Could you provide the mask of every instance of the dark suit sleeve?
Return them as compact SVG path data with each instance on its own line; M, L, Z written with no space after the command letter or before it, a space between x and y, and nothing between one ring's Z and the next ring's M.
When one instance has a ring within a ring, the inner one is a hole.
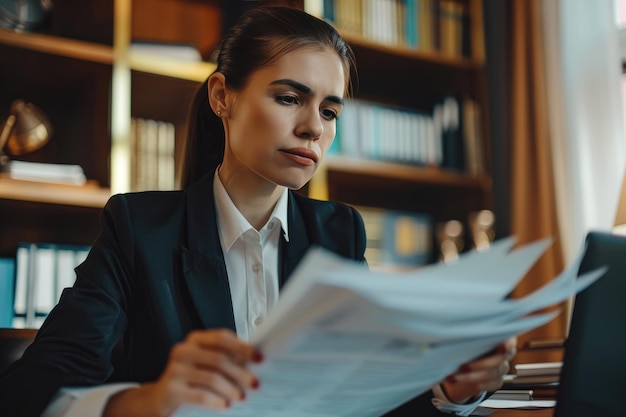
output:
M438 410L432 403L433 394L432 391L428 391L423 394L414 398L393 410L385 414L381 417L438 417L445 416L450 417L450 413L444 413Z
M112 374L111 353L126 325L125 305L129 297L129 282L125 281L130 275L129 253L132 253L132 238L129 234L131 228L116 219L127 219L123 202L114 197L103 210L102 223L103 231L90 252L85 262L76 268L77 279L73 288L65 290L59 302L40 329L34 342L25 352L23 356L0 375L0 405L3 415L15 417L35 417L41 414L60 387L97 385L103 382Z
M366 232L363 221L362 217L358 211L352 207L350 207L351 212L353 221L354 239L353 245L354 249L354 257L357 261L365 263L366 262L364 253L366 248Z

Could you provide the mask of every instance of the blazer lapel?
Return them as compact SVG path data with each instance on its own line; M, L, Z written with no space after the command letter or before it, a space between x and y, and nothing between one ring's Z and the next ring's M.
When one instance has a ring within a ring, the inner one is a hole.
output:
M281 235L281 247L279 253L280 258L279 265L281 266L280 270L279 283L281 289L285 284L306 252L310 245L305 223L303 216L297 205L292 192L289 190L288 213L288 222L290 241L288 242Z
M183 247L181 252L183 272L191 298L205 328L227 328L235 330L235 324L230 291L225 263L219 239L213 191L213 172L186 190L187 232L187 247Z

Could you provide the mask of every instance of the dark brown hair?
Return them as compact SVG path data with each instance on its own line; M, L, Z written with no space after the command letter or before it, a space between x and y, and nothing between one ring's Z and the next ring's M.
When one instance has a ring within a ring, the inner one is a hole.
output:
M349 46L331 25L299 9L279 6L255 7L245 13L239 20L225 35L220 46L216 71L224 75L228 87L234 90L239 90L245 87L251 75L259 69L272 63L288 52L305 47L331 48L337 52L343 63L346 80L346 95L350 95L352 87L351 79L355 72L355 62L353 52ZM222 161L224 152L225 136L221 119L212 112L208 98L208 78L196 92L190 110L182 171L182 187L185 188L216 168Z

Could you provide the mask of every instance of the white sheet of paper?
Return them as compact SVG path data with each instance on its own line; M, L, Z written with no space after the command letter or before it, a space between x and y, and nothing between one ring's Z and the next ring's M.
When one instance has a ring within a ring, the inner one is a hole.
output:
M568 268L550 284L523 299L509 300L503 299L546 249L548 240L542 241L511 251L514 238L495 243L492 250L463 255L455 265L438 265L404 274L372 272L365 267L318 249L309 252L283 290L280 301L251 341L264 353L264 364L252 367L262 383L260 389L249 393L245 402L235 404L226 412L209 411L191 406L180 407L174 417L210 417L214 416L253 417L268 415L275 417L341 417L346 416L377 417L425 391L454 371L462 364L489 351L501 341L544 324L557 314L528 314L564 300L591 284L602 275L603 271L595 271L577 278L577 265Z
M553 407L557 404L555 400L529 400L531 401L523 400L524 401L516 400L507 400L487 399L480 404L481 407L491 408L495 408L518 409L526 409L549 408Z

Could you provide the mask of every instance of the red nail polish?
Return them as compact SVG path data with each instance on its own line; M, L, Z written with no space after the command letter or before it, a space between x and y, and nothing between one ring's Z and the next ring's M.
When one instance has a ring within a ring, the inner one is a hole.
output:
M457 382L456 376L454 375L449 375L446 379L449 383L453 383L453 384Z
M253 389L258 389L260 385L260 384L259 380L255 378L252 382L251 385Z
M463 373L467 373L471 371L471 369L469 365L467 364L463 364L459 369L460 372Z
M261 363L263 360L264 359L262 353L258 351L255 351L253 357L253 361L256 363Z

